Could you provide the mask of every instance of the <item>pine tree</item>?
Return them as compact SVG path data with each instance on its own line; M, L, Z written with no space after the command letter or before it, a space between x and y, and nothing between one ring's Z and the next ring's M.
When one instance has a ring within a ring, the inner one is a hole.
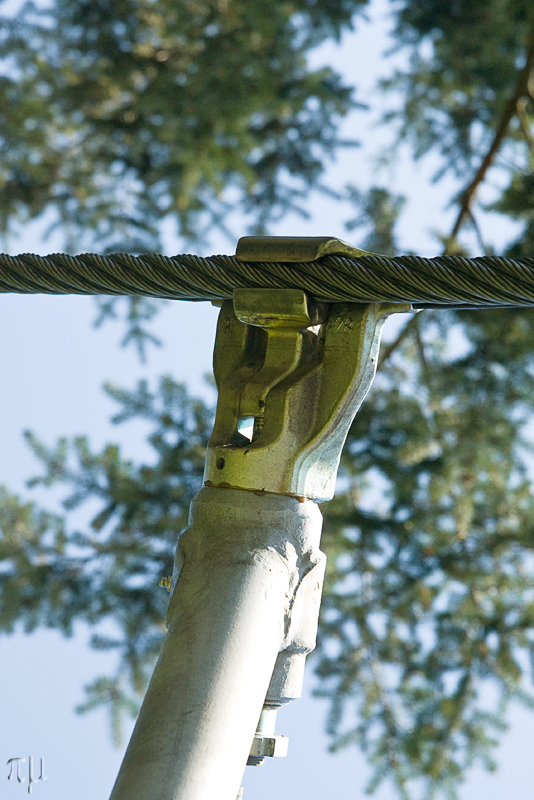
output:
M419 782L428 796L453 796L468 767L477 760L494 769L492 751L504 727L504 711L512 697L534 706L525 688L526 661L534 657L533 499L527 461L532 448L524 432L534 407L531 311L506 309L495 311L426 311L412 317L383 351L375 387L355 420L342 458L340 492L325 509L324 547L329 559L315 668L331 707L328 726L334 748L359 743L375 767L371 789L387 778L393 780L401 798L410 798ZM43 10L27 5L17 19L4 21L0 47L8 65L0 84L7 113L1 116L0 212L3 230L52 208L70 246L80 237L95 249L156 249L160 222L171 214L183 238L203 237L207 224L224 226L233 205L239 204L259 232L293 207L305 208L308 189L319 184L326 159L342 145L337 123L354 106L354 94L332 70L310 70L306 58L313 47L348 30L367 4L349 0L273 2L137 0L56 0ZM43 467L40 483L69 487L64 518L46 513L3 490L0 509L0 558L8 565L0 574L0 629L9 633L20 619L29 631L42 624L68 633L77 619L93 624L114 619L117 638L94 635L92 646L118 650L118 673L94 680L83 708L108 704L118 736L121 712L136 708L162 640L166 598L156 580L169 572L177 534L184 526L188 504L199 485L212 411L168 377L153 390L143 383L133 390L107 387L119 406L116 423L142 416L152 424L153 465L131 463L111 444L96 454L84 438L47 447L32 435L28 439ZM450 172L465 181L452 230L439 231L446 252L489 252L479 221L491 210L520 222L521 231L503 253L533 255L532 168L534 157L534 14L527 0L402 1L391 4L395 22L392 44L409 55L407 68L385 76L381 89L398 100L385 121L418 157L435 150L443 164L437 179ZM381 187L346 186L337 193L356 207L348 229L363 230L361 246L392 253L403 200ZM72 532L67 513L90 499L101 506L86 532ZM488 711L479 694L488 682L498 689L499 705ZM479 191L496 174L491 206L478 201Z

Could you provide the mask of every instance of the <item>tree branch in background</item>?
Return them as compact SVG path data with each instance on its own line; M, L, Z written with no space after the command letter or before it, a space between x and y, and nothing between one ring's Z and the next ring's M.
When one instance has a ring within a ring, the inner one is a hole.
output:
M480 227L471 208L468 213L471 222L480 248L484 255L488 255L490 251L489 250L484 241Z
M459 212L445 248L445 254L449 253L454 247L458 233L464 222L468 218L472 204L478 188L485 178L487 172L494 162L495 158L501 147L505 138L511 121L517 114L518 102L530 92L529 83L534 63L534 22L533 20L528 41L526 61L519 75L514 93L505 106L504 110L496 130L492 143L483 159L477 172L473 179L462 194Z
M413 329L416 323L417 314L414 314L407 322L401 330L396 338L388 345L379 361L377 369L380 370L396 350L402 343L406 337Z
M534 154L534 137L528 123L528 119L526 113L526 100L524 96L517 101L517 116L530 151L533 156Z

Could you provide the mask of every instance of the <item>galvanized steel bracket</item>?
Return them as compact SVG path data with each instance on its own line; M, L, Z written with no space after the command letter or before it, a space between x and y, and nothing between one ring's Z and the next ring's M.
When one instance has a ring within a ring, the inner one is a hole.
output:
M352 421L370 387L376 371L381 330L386 317L393 313L411 311L411 305L394 303L348 304L317 304L300 289L236 289L232 301L223 302L219 318L214 353L214 372L219 395L214 429L209 441L204 478L206 485L292 495L320 502L332 498L342 448ZM291 260L313 260L324 242L329 252L341 253L344 243L324 237L320 239L300 240L291 239ZM251 246L258 260L269 260L269 239L261 236L262 258L259 246ZM274 240L272 250L281 261L281 242ZM354 257L355 248L345 245Z
M344 255L352 258L378 254L362 250L336 238L329 237L246 236L239 239L236 250L236 259L246 262L309 262L317 260L327 255Z

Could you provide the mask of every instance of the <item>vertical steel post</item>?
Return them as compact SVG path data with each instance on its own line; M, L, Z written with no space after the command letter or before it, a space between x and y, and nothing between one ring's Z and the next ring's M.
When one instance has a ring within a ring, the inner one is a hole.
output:
M319 545L322 518L316 503L332 496L342 446L352 419L374 379L382 323L387 315L410 307L383 303L365 306L313 305L301 290L240 290L221 308L214 357L214 371L219 393L216 419L206 458L205 485L192 502L188 529L179 538L168 618L168 632L110 800L235 800L249 751L255 760L275 753L280 737L273 736L266 713L255 735L262 708L272 709L300 696L305 656L314 648L324 564ZM301 245L309 249L311 243L325 240L304 240ZM264 261L270 249L263 239ZM298 240L292 252L299 254ZM276 255L280 246L273 238Z

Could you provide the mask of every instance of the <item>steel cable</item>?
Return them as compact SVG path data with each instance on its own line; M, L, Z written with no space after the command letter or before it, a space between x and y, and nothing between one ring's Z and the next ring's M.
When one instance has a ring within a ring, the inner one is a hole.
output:
M412 255L393 257L370 255L358 258L330 255L313 262L288 263L244 262L233 256L218 255L205 258L188 254L169 257L158 254L131 255L120 253L105 256L90 254L75 256L60 254L41 256L26 254L15 256L0 254L0 293L26 293L104 295L135 295L184 300L218 300L231 297L234 288L302 288L320 302L369 302L380 301L411 302L415 308L441 307L469 308L474 307L518 307L534 305L534 258L511 259L493 256L470 259L459 256L421 257Z

